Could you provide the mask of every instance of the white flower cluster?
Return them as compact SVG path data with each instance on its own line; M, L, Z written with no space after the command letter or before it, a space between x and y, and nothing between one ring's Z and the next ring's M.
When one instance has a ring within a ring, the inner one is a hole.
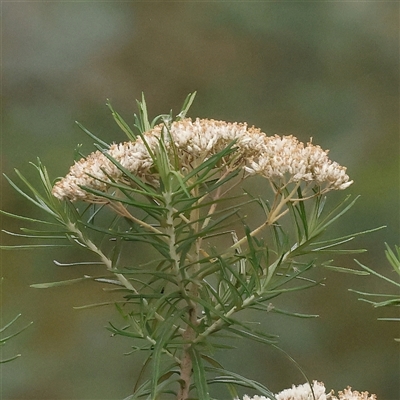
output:
M321 382L313 381L313 390L312 392L309 383L297 386L293 385L292 388L284 390L275 395L276 400L348 400L377 400L376 395L365 392L352 391L350 387L338 393L339 397L334 396L333 391L326 393L325 385ZM249 397L248 395L244 395L243 400L272 400L264 396L255 395L254 397ZM237 397L235 400L239 400Z
M297 386L293 385L292 388L283 390L274 396L278 400L314 400L314 399L309 383L301 385ZM326 400L331 399L330 394L327 395L325 392L325 385L321 382L313 381L313 391L315 396L315 400ZM264 396L258 396L250 397L246 394L243 398L243 400L272 400ZM238 398L234 400L239 400Z
M173 122L168 129L163 125L159 125L144 134L145 144L141 136L132 142L113 144L106 152L127 170L145 181L157 184L158 176L154 171L154 163L148 149L154 152L159 145L159 141L162 135L168 151L176 150L182 169L195 168L208 158L224 149L234 140L236 149L225 161L234 163L236 168L243 168L250 174L259 174L269 179L281 179L285 182L313 181L320 185L324 184L324 190L343 190L352 184L346 172L346 168L328 159L328 152L310 143L305 145L292 136L269 136L254 127L248 128L247 124L201 119L192 120L188 118L180 121ZM53 195L60 199L95 201L96 197L85 191L82 186L105 192L112 181L125 181L124 175L119 168L100 151L96 151L85 159L83 158L72 166L67 176L56 183L53 189Z
M311 389L310 384L306 383L302 385L297 386L293 385L291 389L286 389L277 394L276 397L277 400L313 400L315 395L315 400L325 400L329 399L330 394L326 394L325 391L326 390L324 384L321 382L313 381L313 387L314 397Z
M334 396L333 395L332 400L376 400L377 398L375 394L373 394L369 395L369 392L365 391L365 392L352 391L351 387L349 387L343 391L339 391L338 395L339 397L338 398Z

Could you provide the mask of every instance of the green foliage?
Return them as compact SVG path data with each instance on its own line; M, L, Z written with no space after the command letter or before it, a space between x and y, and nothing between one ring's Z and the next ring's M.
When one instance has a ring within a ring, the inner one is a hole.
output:
M13 333L11 333L8 335L4 337L0 337L0 346L4 346L6 343L8 341L21 333L30 326L33 322L30 322L29 324ZM21 314L18 314L17 316L5 325L4 326L0 328L0 335L12 326L21 316ZM21 354L18 354L11 357L4 359L0 359L0 364L5 363L12 361L21 356ZM0 286L2 285L3 279L2 277L0 281Z
M375 308L382 307L400 307L400 297L399 293L400 283L383 275L364 265L357 260L355 260L359 266L363 268L367 273L378 277L381 279L386 281L393 285L397 289L397 294L376 293L368 293L350 289L349 290L358 294L368 297L381 298L385 300L377 301L373 301L366 298L360 298L359 300L372 304ZM393 268L394 272L400 275L400 247L396 245L394 252L387 243L385 243L386 248L385 253L387 259ZM394 317L392 318L379 318L379 320L386 321L391 321L400 322L400 317ZM395 338L396 341L400 342L400 338Z
M298 184L281 188L272 186L271 198L236 190L245 177L234 165L235 142L188 171L181 168L180 160L173 143L167 151L168 134L160 136L158 149L154 153L146 143L145 133L161 121L168 130L173 114L158 116L150 122L144 97L138 102L139 114L135 116L135 133L108 102L113 118L130 140L142 139L154 161L154 173L160 178L158 187L147 183L131 173L106 152L108 145L81 126L86 133L97 142L97 147L124 176L124 183L112 181L108 192L86 187L81 188L103 200L102 204L73 203L56 199L52 194L53 183L40 159L33 165L39 176L40 190L18 171L17 175L25 186L24 190L6 176L13 188L42 211L46 217L35 219L2 211L4 215L41 226L42 230L21 228L22 233L6 233L36 240L45 243L1 247L4 249L33 249L60 246L78 246L87 250L95 257L79 265L100 264L106 268L101 275L80 277L66 281L34 284L34 288L48 288L90 280L111 286L121 294L121 301L97 304L114 304L125 322L123 328L110 324L108 328L113 334L132 338L134 351L143 351L149 354L136 383L134 392L128 399L159 399L175 390L179 399L194 398L211 399L210 386L224 384L230 395L237 396L236 385L254 389L260 394L274 398L266 387L246 377L226 369L213 358L219 349L231 347L221 343L221 338L246 339L277 347L277 335L254 329L253 324L242 322L238 315L248 309L303 318L317 317L296 311L276 308L272 302L278 296L316 286L322 282L308 278L307 273L317 266L355 273L361 273L332 265L324 256L361 252L365 250L341 248L363 232L332 239L322 239L330 225L346 213L356 202L348 197L331 210L326 210L326 198L316 190L311 197L304 193L309 189ZM148 249L149 261L138 265L130 250L135 242L140 242ZM250 227L245 212L250 207L257 207L264 220L258 227ZM176 120L184 118L194 98L194 94L187 97ZM120 256L129 252L129 260Z

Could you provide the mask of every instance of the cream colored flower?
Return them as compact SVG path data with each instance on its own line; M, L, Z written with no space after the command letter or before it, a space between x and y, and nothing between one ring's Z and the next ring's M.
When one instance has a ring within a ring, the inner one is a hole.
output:
M329 399L329 393L327 396L326 391L324 384L321 382L313 381L312 391L309 383L304 383L306 384L295 386L294 384L291 389L286 389L280 392L275 396L277 400L315 400L325 400Z
M339 391L338 395L339 397L334 396L333 395L332 400L376 400L377 398L375 394L368 395L370 394L366 391L364 392L352 391L352 390L350 386L348 386L346 390L345 388L344 391Z
M308 383L301 385L297 386L293 385L292 388L283 390L274 396L278 400L314 400L312 392ZM328 393L328 398L325 392L325 385L321 382L313 381L313 391L315 396L315 400L326 400L330 399L329 395ZM259 396L249 397L248 395L244 395L243 400L271 400L263 396ZM239 400L238 398L234 400Z
M338 393L339 397L334 396L333 391L326 393L325 385L321 382L313 381L313 388L314 396L311 390L309 383L297 386L293 385L292 388L284 390L275 395L276 400L347 400L377 400L376 395L365 392L352 391L350 386ZM258 396L250 397L246 394L242 400L271 400L263 396Z
M256 395L253 397L249 397L248 395L244 395L243 400L271 400L271 399L264 396L260 396Z
M225 148L234 140L236 150L223 160L232 168L243 168L249 174L259 174L282 185L292 182L314 182L321 186L321 191L346 189L352 183L346 173L346 168L328 159L327 152L309 142L306 147L293 136L276 136L269 137L258 129L243 123L233 123L198 118L193 121L189 118L174 122L168 129L162 123L144 134L145 143L141 137L132 142L113 144L106 152L127 170L144 181L157 185L159 178L157 171L154 171L154 162L149 150L154 153L159 145L159 139L163 136L166 148L172 154L173 148L178 154L181 172L193 169L212 156ZM53 189L53 195L60 199L95 201L102 201L100 197L86 191L84 187L105 192L112 181L129 183L129 179L100 151L96 151L73 165L66 177L57 182Z

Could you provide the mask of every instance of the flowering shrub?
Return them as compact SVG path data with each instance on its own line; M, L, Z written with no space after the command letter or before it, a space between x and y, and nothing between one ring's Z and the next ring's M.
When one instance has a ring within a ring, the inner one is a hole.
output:
M238 397L237 386L249 388L270 399L292 399L329 398L322 384L314 383L313 390L307 384L275 395L264 385L222 366L215 356L219 349L230 348L220 340L227 337L253 340L278 348L276 336L259 330L237 318L238 313L251 309L267 313L279 313L299 317L316 317L277 308L274 299L288 292L298 291L321 284L305 276L308 271L318 266L341 270L324 257L328 254L360 253L364 250L339 248L342 244L352 241L359 233L332 239L322 239L325 230L354 204L348 197L330 211L325 211L326 195L330 190L344 190L352 183L344 167L329 159L327 152L311 142L305 145L292 136L268 136L260 130L246 124L185 117L195 95L189 95L175 121L171 115L162 115L149 122L145 100L138 102L140 114L135 117L135 133L109 104L116 122L128 136L129 142L108 145L82 127L96 142L97 151L75 162L66 176L54 183L39 160L36 166L43 190L38 189L17 172L32 194L28 194L10 180L11 186L47 214L50 220L4 214L41 225L44 230L28 231L39 240L65 239L65 244L86 249L94 256L94 262L105 267L99 275L82 277L67 281L35 284L36 289L89 280L112 286L121 296L119 301L112 301L126 323L122 328L110 323L109 329L113 334L128 337L135 343L134 350L147 352L147 358L130 399L146 398L157 399L172 393L178 399L211 399L211 387L224 384L231 398ZM132 242L140 242L146 247L149 262L138 264L132 251ZM248 207L257 207L261 216L258 225L254 226L247 219ZM249 190L243 184L250 179L258 183ZM128 258L120 257L123 252L131 254ZM269 194L261 195L260 187ZM344 270L359 274L363 271ZM55 246L53 242L41 246Z

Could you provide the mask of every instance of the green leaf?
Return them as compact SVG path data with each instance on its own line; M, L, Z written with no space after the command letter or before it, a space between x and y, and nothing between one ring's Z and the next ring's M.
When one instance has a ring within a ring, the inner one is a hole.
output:
M71 247L71 245L58 245L48 244L46 245L8 245L10 246L4 245L0 245L0 249L5 250L38 250L47 248L64 247Z
M21 317L22 314L18 314L16 317L4 326L1 328L0 329L0 333L1 333L11 326L17 319Z
M221 223L225 221L238 213L238 209L234 208L233 210L224 214L220 217L216 219L211 221L207 226L200 231L196 233L191 233L190 238L193 242L195 238L201 237L205 237L210 235L211 234L223 229L226 226L221 226ZM188 239L189 238L185 237L181 239L176 241L176 244L179 244L188 240ZM179 252L180 248L178 247L177 251Z
M89 280L93 280L95 278L85 275L84 277L73 279L61 281L45 283L35 284L29 286L33 288L44 289L61 286L65 286Z
M311 250L314 252L318 252L323 250L330 249L333 247L346 243L353 240L354 238L355 237L352 237L342 240L335 241L334 243L331 243L324 246L318 247ZM312 244L315 245L316 245L316 243Z
M130 141L135 141L137 137L130 128L128 124L124 121L120 114L115 111L112 106L109 99L107 99L106 105L110 110L114 119L117 124L121 129L127 136Z
M380 274L364 265L357 260L355 259L354 261L364 269L370 273L398 287L400 287L400 283L390 279L385 276Z
M371 296L384 297L388 297L397 298L397 295L390 294L384 293L374 293L364 292L352 289L348 289L348 291L352 292L365 296Z
M18 219L33 223L39 223L56 226L58 226L60 225L53 222L46 221L28 217L23 216L15 214L10 213L2 210L0 210L0 214L2 214L12 218Z
M379 227L370 229L350 234L337 238L330 239L313 243L313 245L318 246L330 244L333 244L339 241L346 241L347 239L351 240L358 236L367 234L375 232L380 230L386 228L386 226L381 226Z
M211 357L207 355L203 354L200 356L212 366L216 368L223 369L225 369L223 367L218 361ZM232 399L234 399L238 398L238 395L237 390L236 390L234 385L228 383L226 385Z
M186 118L186 115L194 100L197 93L196 91L192 93L189 93L184 102L182 106L181 110L177 116L177 120L180 120Z
M162 209L160 204L164 199L162 195L154 191L152 186L146 184L134 175L132 176L139 180L134 182L143 185L144 190L140 190L129 185L123 184L112 179L112 177L108 175L109 180L104 180L93 176L89 174L88 175L112 188L118 189L126 195L130 199L134 200L132 194L140 195L146 198L154 204L156 204L158 208ZM144 207L148 206L151 204L143 203L138 203ZM117 168L120 165L117 161ZM115 160L110 157L111 161ZM125 173L127 171L121 171ZM157 203L154 201L157 200Z
M351 208L353 207L353 206L360 196L357 196L351 203L346 206L345 207L344 206L346 202L350 199L351 195L349 195L332 210L328 213L325 217L315 228L313 232L310 232L310 236L314 236L324 230L330 225L343 215ZM340 210L343 206L344 208Z
M298 205L293 206L293 212L296 223L298 230L299 238L301 238L302 237L301 232L303 229L304 233L304 236L306 240L309 238L309 233L308 220L306 211L304 201L299 201ZM301 188L299 187L297 190L298 197L299 199L303 199ZM301 231L300 225L296 217L296 212L299 217L302 225L302 230ZM288 204L292 205L291 203Z
M396 255L394 252L389 246L386 242L385 245L386 247L385 254L388 260L398 274L400 275L400 247L396 245L395 246Z
M286 315L299 318L318 318L319 316L320 315L310 314L305 314L293 312L291 312L276 308L277 307L272 307L270 311L270 312L275 313Z
M269 345L275 342L275 341L271 340L271 335L268 335L263 332L256 332L251 330L246 326L243 324L241 324L243 328L247 329L246 330L233 327L234 326L228 326L224 327L224 329L230 332L235 334L240 337L258 342Z
M209 178L209 174L216 166L220 160L230 154L236 151L234 147L237 141L233 141L224 148L224 149L217 153L213 155L194 169L189 172L183 179L185 183L190 180L194 177L196 177L195 182L191 186L187 186L189 191L200 184L204 182Z
M257 394L266 396L272 400L276 400L274 395L268 388L257 382L253 380L247 378L237 373L224 369L209 367L205 368L212 373L220 374L222 375L208 380L208 384L223 383L233 384L253 389L257 392Z
M47 235L46 237L45 233L51 233L49 232L44 232L41 234L32 235L24 234L19 234L14 232L6 231L8 230L3 230L1 231L11 236L22 237L27 238L46 239L66 239L65 235L60 236L56 235ZM52 232L55 234L59 234L61 232Z
M189 307L186 307L176 312L176 314L165 320L161 328L158 336L153 338L156 342L153 353L153 358L151 388L151 399L155 400L157 396L158 381L160 378L161 357L164 349L167 343L170 339L175 333L175 329L173 329L177 322L181 319L182 315L188 311Z
M151 124L150 126L149 119L147 109L146 101L145 100L144 93L142 93L142 101L140 102L137 101L138 107L139 105L139 110L141 118L143 129L142 133L145 132L149 131L151 128Z
M231 318L226 316L223 311L218 310L213 304L210 304L205 301L201 298L195 297L188 294L187 297L193 301L201 305L209 310L209 312L213 314L223 321L228 325L232 324L234 322Z
M209 294L208 296L203 296L206 298L202 300L207 304L213 304L214 301L213 298L218 302L217 306L224 310L226 305L219 295L218 291L207 281L204 281L203 285L204 289L206 289ZM208 315L210 320L212 319L211 314L213 312L213 308L205 307L204 308L206 315Z
M21 354L18 354L14 356L7 359L0 359L0 364L3 364L14 360L21 356Z
M191 198L191 194L190 194L188 189L185 184L180 173L172 170L172 171L169 172L170 176L175 178L178 182L180 187L187 197L187 198ZM176 188L173 188L174 193L175 191L174 196L176 196L176 192L178 192Z
M332 270L336 272L346 273L363 276L369 275L369 273L364 271L357 270L345 267L341 267L330 265L322 264L322 268L323 267L326 269Z
M199 399L206 400L210 400L210 398L208 386L204 367L202 362L201 355L194 346L190 346L189 350L192 362L193 368L194 382L194 386L196 389Z
M16 168L15 171L18 176L34 195L35 199L28 195L15 184L7 176L6 178L13 188L18 192L24 197L53 217L59 220L59 213L54 209L54 204L57 204L57 200L51 195L51 186L49 187L49 182L46 181L47 178L43 175L43 170L40 168L41 164L37 165L31 163L39 172L42 183L45 188L47 196L47 200Z
M103 141L93 134L77 121L75 121L75 122L81 130L87 134L90 137L96 141L94 142L102 146L103 149L107 149L111 146L109 144Z
M16 332L11 334L6 337L0 339L0 344L4 344L5 342L18 335L24 331L31 325L34 323L32 322L30 322L30 323L21 329L20 329ZM18 314L14 319L3 327L0 331L0 333L4 332L7 329L22 315L20 314Z
M110 322L109 323L110 327L107 327L107 329L115 334L119 334L117 335L133 338L139 339L137 338L143 338L143 334L138 332L127 331L116 327Z
M3 174L6 179L9 183L18 193L31 202L36 206L40 208L42 208L41 204L37 201L32 198L28 195L13 182L7 175Z
M392 306L399 306L400 304L400 297L398 298L397 298L380 302L375 302L374 305L375 308L381 307Z
M334 254L342 254L340 255L347 254L357 254L362 253L368 251L367 249L350 249L344 250L346 249L337 250L331 249L333 250L325 249L315 249L317 250L312 250L313 253L317 253Z
M297 267L294 271L294 272L290 274L286 274L280 279L275 282L271 283L268 288L267 293L272 293L280 287L284 286L286 284L294 279L300 279L302 274L303 274L315 266L314 261L315 260L312 260L308 263L301 266L303 267ZM312 281L313 285L315 285L315 281ZM281 289L286 291L288 289Z

